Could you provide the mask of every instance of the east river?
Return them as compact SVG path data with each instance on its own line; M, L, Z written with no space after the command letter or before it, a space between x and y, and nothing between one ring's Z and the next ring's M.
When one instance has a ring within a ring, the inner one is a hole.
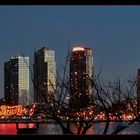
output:
M37 134L43 135L46 134L46 135L49 134L55 135L56 133L56 135L61 134L63 134L61 128L58 124L54 123L41 123L40 122L39 127L37 130ZM15 123L0 123L0 132L1 136L3 134L11 134L15 135L17 134L16 125ZM134 134L139 135L140 133L140 123L136 122L124 130L119 133L120 134ZM102 134L103 130L104 130L105 124L104 122L100 123L95 123L87 132L87 134L93 135L96 134ZM111 134L111 133L115 128L118 124L119 123L114 122L110 122L110 123L109 127L108 132L107 134ZM73 132L76 132L76 125L72 124L71 127Z

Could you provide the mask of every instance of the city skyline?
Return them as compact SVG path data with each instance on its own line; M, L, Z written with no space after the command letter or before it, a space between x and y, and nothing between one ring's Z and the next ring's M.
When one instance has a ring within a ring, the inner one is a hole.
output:
M0 36L0 61L0 78L1 76L0 93L1 91L0 97L4 97L4 83L3 85L4 77L4 70L3 72L4 67L3 63L7 61L9 57L15 55L21 55L21 48L23 51L24 55L29 56L32 64L33 64L33 55L34 51L42 45L47 45L51 49L53 49L56 53L56 60L57 68L59 64L64 62L67 51L69 45L71 50L72 47L78 44L83 44L93 49L94 60L95 74L99 72L100 68L101 68L104 79L108 80L112 80L119 76L124 79L137 72L137 70L140 66L140 54L139 56L140 46L139 38L140 28L139 26L140 22L139 18L140 16L140 8L135 6L0 6L0 31L1 29Z

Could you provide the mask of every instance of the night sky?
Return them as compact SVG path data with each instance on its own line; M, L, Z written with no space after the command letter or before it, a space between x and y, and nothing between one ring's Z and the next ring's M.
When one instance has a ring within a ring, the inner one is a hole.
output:
M140 68L140 6L75 6L34 6L12 6L0 6L0 80L0 98L3 97L4 87L4 70L4 62L9 61L10 57L17 55L21 55L21 49L25 56L30 56L30 64L33 64L33 55L35 50L39 48L43 45L47 45L49 49L54 49L56 54L57 66L65 60L65 56L67 55L68 41L71 47L78 44L82 44L93 49L95 73L98 73L100 68L104 79L109 80L113 80L118 76L123 79L125 79L132 75L136 74L137 69Z

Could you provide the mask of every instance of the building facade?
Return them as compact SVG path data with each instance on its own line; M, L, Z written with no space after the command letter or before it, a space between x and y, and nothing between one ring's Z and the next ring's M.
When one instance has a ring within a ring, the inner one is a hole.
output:
M56 67L55 56L55 52L54 50L50 50L46 47L43 46L42 48L35 52L34 57L34 101L37 103L45 103L47 101L51 100L54 96L56 88Z
M140 69L138 69L137 72L137 111L140 112Z
M4 63L4 95L6 103L7 104L18 105L16 104L28 105L29 101L29 57L15 56L17 57L11 57L10 61Z
M88 106L91 102L93 93L93 88L92 84L93 76L93 58L92 49L90 48L88 48L82 45L78 45L80 46L76 46L72 49L70 61L70 96L70 100L69 102L71 107L77 107L78 109L84 107Z

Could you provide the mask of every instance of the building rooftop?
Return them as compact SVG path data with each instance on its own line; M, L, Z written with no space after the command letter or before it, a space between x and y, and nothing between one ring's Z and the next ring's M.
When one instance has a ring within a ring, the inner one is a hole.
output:
M76 45L78 46L74 46L72 50L72 52L77 51L82 51L89 50L93 50L90 48L86 47L83 45Z

